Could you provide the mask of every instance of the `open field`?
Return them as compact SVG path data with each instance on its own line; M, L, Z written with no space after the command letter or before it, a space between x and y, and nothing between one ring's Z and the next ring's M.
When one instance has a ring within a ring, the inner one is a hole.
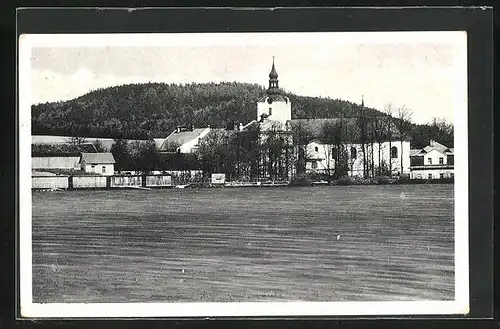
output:
M214 189L33 192L33 302L128 302L257 301L306 300L315 301L448 300L454 299L453 185L350 186L289 188L246 188Z

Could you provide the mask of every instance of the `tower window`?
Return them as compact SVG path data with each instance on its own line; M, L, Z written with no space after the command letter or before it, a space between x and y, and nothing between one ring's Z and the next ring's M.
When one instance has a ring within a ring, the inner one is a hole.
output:
M393 159L398 157L398 151L397 147L393 146L392 148L391 146L391 158L393 158Z
M272 109L270 106L269 111L269 115L272 115Z

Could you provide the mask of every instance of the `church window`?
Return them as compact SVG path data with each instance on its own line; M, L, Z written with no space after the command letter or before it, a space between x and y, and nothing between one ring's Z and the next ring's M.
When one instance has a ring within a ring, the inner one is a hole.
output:
M398 157L398 151L397 147L393 146L391 149L391 158L393 159Z
M350 151L350 155L351 159L356 159L357 157L357 149L355 147L351 147Z
M318 147L316 145L314 149L315 149L315 152L318 152Z

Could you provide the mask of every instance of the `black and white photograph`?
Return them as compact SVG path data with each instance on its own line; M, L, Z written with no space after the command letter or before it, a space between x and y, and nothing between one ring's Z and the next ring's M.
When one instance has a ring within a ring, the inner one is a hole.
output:
M133 317L394 315L465 314L469 313L468 242L467 47L467 34L462 31L386 32L152 33L118 34L24 34L19 38L20 280L21 315L28 317Z

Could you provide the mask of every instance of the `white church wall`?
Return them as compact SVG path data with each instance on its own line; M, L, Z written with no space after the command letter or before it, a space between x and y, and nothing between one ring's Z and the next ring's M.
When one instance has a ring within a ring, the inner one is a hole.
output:
M279 101L275 101L270 104L268 103L267 100L257 103L257 120L261 120L261 115L265 113L269 115L271 108L271 114L267 119L279 121L284 124L291 119L291 102Z

